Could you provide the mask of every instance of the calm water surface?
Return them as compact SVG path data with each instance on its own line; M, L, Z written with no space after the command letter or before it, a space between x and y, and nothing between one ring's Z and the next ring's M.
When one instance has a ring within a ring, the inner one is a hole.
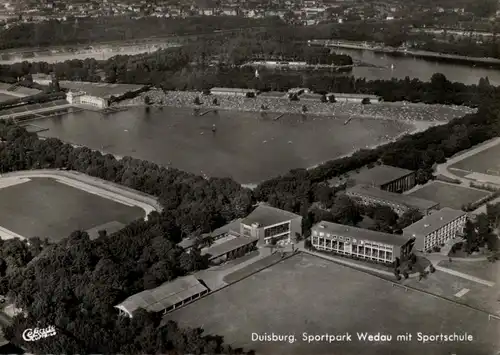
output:
M437 72L444 74L450 81L455 81L464 83L468 85L477 84L481 77L488 77L492 85L500 85L500 70L468 66L456 64L442 63L409 57L396 57L381 53L377 53L368 50L338 49L337 52L350 55L353 59L379 66L385 67L383 68L361 67L355 67L352 74L356 77L364 77L370 80L387 80L393 78L404 79L407 75L411 78L417 78L423 81L428 81L433 74ZM391 70L391 65L395 66Z
M191 109L152 109L147 115L142 107L106 116L93 112L85 111L38 120L33 124L50 129L40 134L122 156L128 155L198 174L204 173L209 176L230 177L241 183L255 183L285 173L294 168L306 168L393 137L413 127L409 123L369 119L352 119L348 125L344 125L344 119L335 119L330 117L304 118L300 115L286 115L276 122L257 113L245 113L220 110L218 114L211 113L201 117L193 116ZM211 131L213 123L217 128L216 134Z

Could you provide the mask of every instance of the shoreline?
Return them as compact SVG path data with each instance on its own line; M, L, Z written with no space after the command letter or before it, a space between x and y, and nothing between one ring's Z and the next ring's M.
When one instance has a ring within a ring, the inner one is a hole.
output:
M262 115L297 114L301 115L326 116L343 119L356 118L407 121L446 121L472 113L478 110L463 106L430 105L418 103L400 102L385 102L366 104L348 102L324 103L317 99L304 99L297 101L291 101L287 98L263 96L258 95L254 98L247 98L239 96L205 95L199 92L191 91L164 91L157 89L152 89L132 99L121 101L111 106L120 107L151 107L155 108L166 107L172 107L204 111L211 110L223 110L239 112L254 112ZM144 102L145 97L149 97L151 103L147 106ZM201 102L198 106L193 102L197 99ZM308 110L303 113L303 105ZM216 99L217 104L213 103Z
M417 122L412 122L414 125L414 129L410 131L403 132L386 141L380 142L372 145L366 148L372 150L389 143L394 142L406 135L410 135L422 132L432 127L448 123L445 121L438 121L434 123L430 122L425 122L428 124L419 124L423 121L419 121ZM351 156L362 148L358 148L358 149L351 151L348 153L334 157L330 159L316 164L304 169L311 170L316 168L330 161L345 158ZM255 183L239 184L243 187L253 190L265 180Z

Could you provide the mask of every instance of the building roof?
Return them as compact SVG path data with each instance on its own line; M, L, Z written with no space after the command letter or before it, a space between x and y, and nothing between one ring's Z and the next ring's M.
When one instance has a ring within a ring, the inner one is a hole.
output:
M382 190L378 188L366 185L357 185L347 189L345 193L351 193L358 194L390 202L397 204L406 206L410 208L414 208L425 211L434 208L436 208L439 204L436 202L414 197L409 195L405 195Z
M345 93L330 93L327 95L334 95L335 97L344 98L356 98L360 99L367 98L374 99L378 100L379 96L370 94L365 94Z
M150 290L146 290L129 297L121 303L115 306L116 307L128 312L131 315L137 310L141 308L151 312L160 312L171 306L180 302L192 296L194 296L208 290L205 286L200 283L195 277L190 275L188 276L180 277L170 282L165 283L156 288Z
M234 220L227 224L209 233L202 234L202 239L205 239L209 237L213 237L216 238L223 234L229 233L230 230L233 230L239 233L240 229L240 225L242 218L238 219ZM177 245L183 248L187 249L193 246L197 238L185 238Z
M334 223L325 221L321 221L313 226L312 229L315 230L333 234L358 240L364 240L382 243L397 246L403 246L408 242L409 238L405 236L380 232Z
M364 169L357 173L350 176L349 175L349 179L354 180L356 184L361 184L378 186L382 186L389 183L404 177L414 172L413 171L387 165L378 165L370 169Z
M215 91L224 92L245 93L250 92L255 92L257 91L253 89L237 88L229 88L219 87L215 87L209 90L212 92L217 92Z
M294 213L279 209L266 205L260 205L245 218L241 222L241 223L249 226L255 223L258 223L260 227L265 227L277 224L302 217Z
M60 81L59 84L61 88L78 91L83 91L89 95L108 99L112 96L119 97L129 92L135 92L140 90L144 88L144 85L126 84L115 84L100 82L92 82L70 81Z
M407 227L403 229L403 233L410 236L414 236L419 237L426 236L435 231L443 227L447 224L460 217L467 214L466 212L445 207L431 214L426 216L420 220Z
M202 251L202 255L210 255L210 259L214 259L243 246L247 245L253 242L258 241L258 238L255 238L243 236L238 236L234 238L222 243L214 245Z

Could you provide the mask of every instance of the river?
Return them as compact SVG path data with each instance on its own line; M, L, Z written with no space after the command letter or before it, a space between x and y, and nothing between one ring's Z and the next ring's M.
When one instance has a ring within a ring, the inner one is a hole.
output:
M368 146L374 145L399 135L407 130L413 130L413 125L406 122L377 119L354 119L344 126L344 120L330 117L316 117L286 114L278 121L263 117L258 113L226 111L193 117L192 109L179 109L173 108L153 109L147 114L143 107L105 116L97 112L85 111L33 121L38 126L50 129L40 134L122 156L128 155L198 174L221 177L231 177L242 184L255 183L285 173L294 168L306 168ZM213 123L217 128L216 134L211 131Z
M468 85L477 84L481 77L487 77L492 85L500 86L500 70L470 66L466 65L445 63L432 61L411 57L393 56L368 50L346 49L338 49L334 50L338 53L346 54L350 56L355 60L373 65L378 67L355 67L352 72L355 77L362 78L369 80L387 80L393 78L404 79L407 75L411 78L417 78L423 81L428 81L433 74L438 72L443 74L451 81L457 81ZM391 69L391 65L395 66Z

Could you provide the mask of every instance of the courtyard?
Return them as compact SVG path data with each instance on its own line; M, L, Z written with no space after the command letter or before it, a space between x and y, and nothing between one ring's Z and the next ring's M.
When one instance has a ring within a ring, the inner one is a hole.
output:
M432 181L420 188L408 194L408 195L432 201L438 202L441 208L447 207L459 210L466 204L473 203L489 195L491 192L483 191L478 189L461 186L444 182Z
M423 293L392 286L391 282L312 256L300 253L247 278L176 311L166 316L166 320L171 319L179 322L181 326L202 327L206 333L222 335L226 343L262 354L411 354L492 354L497 345L498 321L488 319L488 315ZM423 344L415 340L418 332L430 334L470 333L474 340L468 343L448 342ZM334 334L352 334L352 341L326 342L306 342L301 339L304 332L311 335ZM295 341L267 342L252 341L252 333L264 334L295 335ZM393 335L392 342L370 342L358 341L357 332L381 333ZM412 341L396 341L396 335L410 333L414 336Z
M96 231L101 226L113 226L113 230L138 218L144 218L144 210L138 207L128 205L84 191L81 189L64 184L52 178L36 178L22 179L21 183L9 179L4 179L0 185L0 227L26 238L33 237L48 238L50 242L57 242L66 237L76 230L91 230Z

